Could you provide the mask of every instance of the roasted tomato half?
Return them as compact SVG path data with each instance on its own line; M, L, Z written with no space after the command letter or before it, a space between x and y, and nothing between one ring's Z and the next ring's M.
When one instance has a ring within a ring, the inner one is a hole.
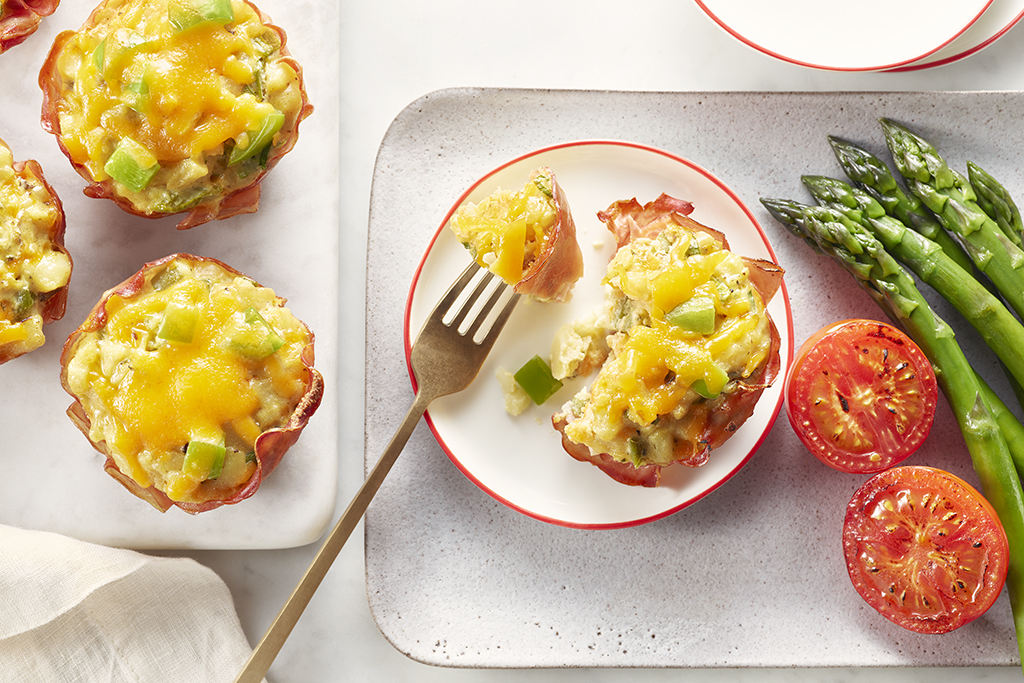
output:
M21 43L37 30L42 18L53 14L59 4L59 0L0 0L0 53Z
M905 334L891 325L879 321L857 319L842 321L825 327L809 338L799 349L787 380L786 407L790 423L803 444L822 462L840 471L855 473L876 473L899 463L920 447L931 429L937 402L937 382L932 366L920 348Z
M107 456L105 470L133 493L163 511L174 505L191 514L238 502L252 495L297 439L321 401L324 380L314 368L313 333L284 306L285 299L217 260L178 253L144 266L137 274L105 293L86 320L67 340L61 358L61 383L74 400L67 413L96 449Z
M128 213L149 218L183 214L179 229L258 210L262 179L296 144L300 122L312 113L299 64L287 51L286 34L254 5L243 0L107 0L98 6L79 30L58 34L40 71L39 84L43 93L42 126L56 136L59 146L77 172L89 183L84 194L96 198L109 198Z
M993 507L978 491L957 476L928 466L894 467L871 478L855 493L847 508L843 530L844 555L852 583L863 599L887 619L911 631L929 634L946 633L972 621L987 611L1001 593L1008 572L1009 554L1007 538Z

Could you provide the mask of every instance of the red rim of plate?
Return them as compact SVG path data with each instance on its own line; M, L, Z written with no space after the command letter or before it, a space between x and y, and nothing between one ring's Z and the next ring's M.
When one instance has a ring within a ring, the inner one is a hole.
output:
M844 67L823 65L796 59L774 51L755 42L741 34L724 22L705 5L704 0L695 0L696 4L721 28L737 40L758 51L781 61L795 65L828 71L841 72L858 72L893 71L901 67L905 67L924 59L945 47L958 38L985 13L994 0L988 0L975 17L955 34L937 46L917 56L890 64L860 67Z
M947 65L959 61L977 53L993 44L1024 18L1024 10L1016 14L1007 24L984 41L958 53L932 62L914 63L886 70L891 73L899 73L915 71Z
M408 292L403 321L404 344L407 369L414 392L417 386L411 365L412 333L410 329L411 310L419 279L428 258L438 238L443 232L453 214L471 193L497 173L510 166L535 156L566 148L590 146L610 146L631 148L658 154L686 166L711 181L729 197L742 211L760 236L773 262L778 263L778 259L763 229L748 208L731 189L715 176L698 165L675 154L642 144L615 140L580 140L547 146L518 156L491 170L466 189L452 205L432 237L416 269ZM492 490L469 471L449 448L437 430L428 409L424 417L438 444L457 468L484 492L502 504L531 518L558 526L588 530L617 529L643 525L671 515L697 502L721 486L745 466L760 447L775 423L784 403L784 391L780 393L767 424L758 439L738 464L718 480L698 494L671 508L643 518L616 523L588 523L572 522L551 517L526 509ZM785 306L788 337L786 366L780 374L783 379L788 372L794 350L792 312L786 284L784 280L779 290Z

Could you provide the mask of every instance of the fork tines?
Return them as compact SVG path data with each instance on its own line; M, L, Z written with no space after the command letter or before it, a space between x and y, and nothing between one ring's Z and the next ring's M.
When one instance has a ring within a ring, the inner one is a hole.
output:
M438 305L439 310L444 310L443 323L447 326L456 328L461 335L471 334L474 341L478 343L494 328L500 329L509 316L519 295L514 293L512 288L491 272L481 267L474 261L465 270ZM505 303L503 307L496 304L503 299Z

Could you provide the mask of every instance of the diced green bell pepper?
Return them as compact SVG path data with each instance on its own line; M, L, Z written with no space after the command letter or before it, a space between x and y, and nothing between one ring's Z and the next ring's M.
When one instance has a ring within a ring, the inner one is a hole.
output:
M30 289L26 288L17 291L14 296L14 307L12 320L19 321L28 315L35 301L35 296Z
M149 94L149 86L144 76L138 80L124 85L123 89L132 93L138 96L145 96Z
M215 479L220 475L223 468L226 452L223 433L217 438L213 438L209 435L201 435L193 434L186 448L183 472L196 479L202 480Z
M149 109L149 84L145 72L135 81L124 84L123 89L124 93L129 93L128 99L131 100L128 104L133 110L145 114Z
M121 71L127 67L132 59L142 52L153 49L157 45L157 41L133 30L118 30L106 36L93 53L93 62L100 74L104 76L112 71L117 81L121 80Z
M274 329L270 323L253 307L249 307L244 312L246 325L230 338L228 348L235 354L243 358L254 360L261 360L270 356L283 346L285 341Z
M711 297L703 296L694 296L678 305L666 314L666 320L679 328L699 334L706 335L714 332L716 315L715 302Z
M167 266L152 278L150 283L154 290L161 291L172 286L182 279L181 271L171 266Z
M535 355L520 368L513 376L516 381L529 396L535 404L540 405L545 402L563 386L562 382L554 378L549 366L539 355Z
M98 72L103 73L105 62L105 54L106 38L104 38L97 46L94 50L92 56L93 63Z
M541 173L533 181L536 187L548 198L553 198L554 196L551 176L546 173Z
M285 118L283 113L275 109L263 118L258 129L247 131L248 144L243 147L236 145L229 154L228 165L237 164L250 158L258 153L271 144L273 138L282 127Z
M252 81L243 87L243 92L253 95L257 100L262 101L266 100L267 96L264 77L265 65L261 64L254 72Z
M704 398L709 399L717 398L721 393L729 380L728 375L725 370L716 364L713 364L709 370L705 378L698 379L690 387Z
M644 463L645 448L638 437L632 437L627 440L627 450L632 463L636 467L641 467Z
M153 154L142 145L131 138L125 137L118 144L113 153L104 166L105 172L112 178L135 192L140 192L146 188L153 177L160 169L159 163Z
M233 11L230 0L171 0L168 6L168 19L171 25L179 32L184 31L206 22L213 22L221 25L225 25L234 21Z
M172 302L170 302L165 309L162 321L157 333L158 338L183 344L189 344L193 341L198 321L198 312L196 308Z

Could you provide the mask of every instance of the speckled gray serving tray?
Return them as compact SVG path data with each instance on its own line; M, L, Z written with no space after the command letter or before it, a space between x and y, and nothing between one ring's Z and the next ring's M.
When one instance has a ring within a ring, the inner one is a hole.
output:
M886 622L860 599L849 582L841 554L840 533L845 504L866 477L840 474L821 465L798 443L783 412L757 454L734 478L694 505L659 521L634 528L592 531L564 528L532 519L491 498L459 471L440 448L426 425L420 425L368 511L365 523L366 580L370 608L382 633L398 650L423 663L455 667L724 667L1013 665L1019 662L1005 593L984 617L944 637L916 635ZM881 312L846 273L790 235L759 206L760 196L807 199L799 180L802 173L841 175L825 136L836 134L885 152L877 117L902 119L937 144L954 167L974 160L1023 197L1024 128L1021 93L661 93L455 89L428 94L399 113L381 145L373 180L368 240L366 398L366 463L369 468L385 447L413 399L404 353L402 312L416 267L450 206L469 185L498 165L536 148L579 139L623 140L658 147L701 165L732 188L762 224L786 273L796 344L827 323L849 317L883 318ZM936 465L976 482L963 441L943 400L930 439L907 463ZM936 301L980 371L1001 391L1007 390L991 357L954 311Z

